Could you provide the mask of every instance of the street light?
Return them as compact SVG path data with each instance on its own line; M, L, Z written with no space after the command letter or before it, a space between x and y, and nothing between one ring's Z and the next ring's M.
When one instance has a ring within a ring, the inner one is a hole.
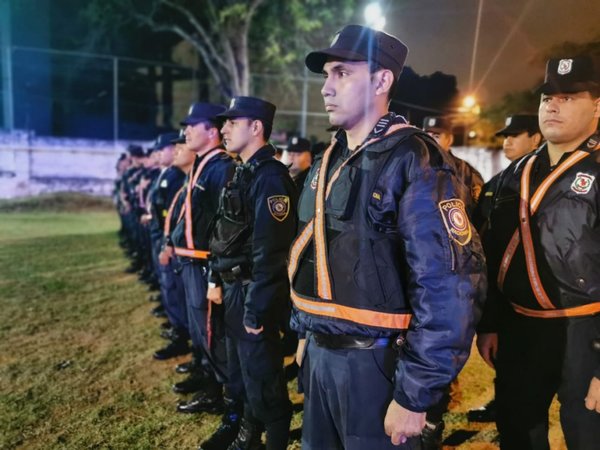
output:
M462 104L465 109L470 110L476 106L477 104L476 98L472 95L467 95L463 100Z
M385 27L386 21L385 17L383 16L381 7L378 2L374 2L367 5L364 10L364 16L366 24L370 27L377 30L381 30Z

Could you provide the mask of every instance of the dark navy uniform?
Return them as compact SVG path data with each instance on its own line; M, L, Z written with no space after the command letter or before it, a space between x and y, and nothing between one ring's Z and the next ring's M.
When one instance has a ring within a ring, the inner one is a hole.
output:
M181 266L187 305L189 329L196 359L208 373L220 383L227 381L226 369L227 365L222 306L217 305L209 305L206 298L209 248L208 243L218 206L220 193L228 181L232 178L235 166L234 161L220 148L214 148L197 157L179 201L180 211L177 224L170 234L169 243L174 247L174 251ZM218 384L204 387L220 397L220 388Z
M237 168L234 179L224 192L221 201L222 206L211 242L211 269L214 282L223 281L225 316L230 373L241 373L245 391L245 418L251 423L260 422L266 426L267 436L277 428L280 442L286 443L291 411L283 369L282 346L279 333L281 321L289 304L289 286L285 271L287 253L296 231L296 189L284 165L273 159L273 147L268 145L256 152L250 160ZM264 330L257 335L246 332L244 326ZM281 448L279 443L272 448Z

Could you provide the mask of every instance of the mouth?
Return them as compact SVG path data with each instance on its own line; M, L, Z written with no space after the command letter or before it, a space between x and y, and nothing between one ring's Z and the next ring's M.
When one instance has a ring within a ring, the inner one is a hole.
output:
M325 108L326 112L330 112L336 109L337 107L337 105L329 104L325 104Z

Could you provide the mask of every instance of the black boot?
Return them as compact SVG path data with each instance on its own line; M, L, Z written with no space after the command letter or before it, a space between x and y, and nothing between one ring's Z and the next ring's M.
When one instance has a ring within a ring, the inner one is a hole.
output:
M227 449L228 450L263 450L264 448L261 441L262 427L258 424L254 424L245 418L242 418L237 436Z
M287 450L290 431L291 414L286 418L265 425L266 431L266 450Z
M186 379L173 385L172 390L178 394L188 394L200 391L205 391L211 390L215 391L220 389L220 386L213 377L201 368L195 368Z
M467 414L467 418L469 422L481 422L479 423L495 422L496 418L496 410L495 399L493 399L485 405L479 408L469 410Z
M238 435L240 425L242 408L240 406L239 402L234 402L232 399L224 398L224 402L226 410L222 418L221 424L211 436L198 447L198 450L226 450Z
M158 350L153 355L155 359L160 360L164 360L183 355L190 353L190 348L188 344L187 340L179 340L177 341L173 341L165 347Z
M222 392L213 390L208 392L202 391L197 393L190 401L184 402L180 402L177 406L177 411L183 413L191 414L203 412L206 412L214 414L222 412L224 407Z

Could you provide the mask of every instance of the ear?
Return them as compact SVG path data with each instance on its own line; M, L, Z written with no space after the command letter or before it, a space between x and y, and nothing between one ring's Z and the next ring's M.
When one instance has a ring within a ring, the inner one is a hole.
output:
M534 147L534 149L537 149L539 146L541 142L542 138L541 133L535 133L532 137L532 143Z
M449 147L453 145L454 141L454 135L451 133L449 133L449 138L448 136L449 142L448 147L449 145Z
M253 120L251 124L251 131L253 136L258 136L262 135L263 129L263 125L261 121L257 120Z
M594 104L595 102L594 114L594 118L600 118L600 97L599 97L595 99Z
M376 95L387 95L393 84L394 80L393 73L389 70L383 69L376 72L375 75L376 89L375 91Z

